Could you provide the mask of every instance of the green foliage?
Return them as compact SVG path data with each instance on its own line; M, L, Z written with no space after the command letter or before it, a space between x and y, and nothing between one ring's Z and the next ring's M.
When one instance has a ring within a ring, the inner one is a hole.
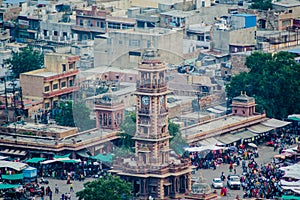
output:
M124 122L120 125L122 131L119 133L120 139L120 145L126 148L130 148L134 146L134 142L132 139L132 138L135 134L136 130L136 114L133 112L129 112L125 114Z
M184 148L188 147L187 141L183 138L181 133L179 132L171 139L170 144L170 148L176 152L177 154L182 155L184 152L185 151Z
M249 96L255 97L257 105L257 110L261 112L265 110L268 117L273 117L281 119L287 117L287 115L300 112L300 78L300 65L294 61L294 55L287 52L280 52L273 55L269 53L254 52L252 55L247 58L246 65L250 70L247 74L245 72L233 77L229 85L226 86L227 94L229 99L239 95L241 91L246 91Z
M248 7L251 9L266 10L272 9L272 0L252 0L252 2L250 6Z
M128 155L132 155L133 157L134 153L134 149L132 148L127 148L123 146L119 147L118 147L114 150L113 154L115 155L112 157L116 158L114 157L127 157Z
M180 133L180 125L178 124L176 124L169 119L168 120L168 128L169 134L173 137L178 133Z
M16 78L19 78L19 76L21 73L28 72L33 70L40 69L44 64L44 54L39 52L40 51L33 50L33 48L31 47L25 47L27 48L23 48L20 52L12 52L12 57L6 60L5 59L5 64L7 64L14 74Z
M78 127L79 131L84 131L93 128L95 128L95 120L91 120L90 117L90 110L86 105L85 103L81 102L77 102L73 105L72 101L68 101L66 102L61 102L57 108L58 112L55 117L56 122L58 125L65 126Z
M133 186L132 183L127 182L121 179L120 177L116 176L108 175L108 176L100 178L96 181L88 182L84 184L84 188L83 190L76 193L76 195L79 199L80 200L114 200L131 199L132 197Z
M188 146L187 141L183 138L181 133L180 130L180 125L178 124L176 124L169 119L168 122L169 126L168 127L169 134L173 137L170 140L170 148L174 150L177 154L182 155L184 151L184 148Z

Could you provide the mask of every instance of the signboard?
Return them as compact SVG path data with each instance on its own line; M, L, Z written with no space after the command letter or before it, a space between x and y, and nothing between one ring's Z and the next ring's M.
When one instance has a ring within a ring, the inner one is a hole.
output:
M21 25L29 26L29 21L25 20L23 20L19 19L18 21L20 26Z

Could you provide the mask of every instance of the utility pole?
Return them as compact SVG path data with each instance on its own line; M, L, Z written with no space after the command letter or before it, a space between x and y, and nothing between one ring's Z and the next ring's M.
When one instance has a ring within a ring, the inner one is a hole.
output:
M201 92L198 91L195 93L197 97L198 109L198 123L200 123L200 106Z
M4 89L5 95L5 105L6 117L7 117L6 120L7 125L9 122L9 117L8 106L7 91L6 83L7 73L5 73L4 82L4 87L5 91Z

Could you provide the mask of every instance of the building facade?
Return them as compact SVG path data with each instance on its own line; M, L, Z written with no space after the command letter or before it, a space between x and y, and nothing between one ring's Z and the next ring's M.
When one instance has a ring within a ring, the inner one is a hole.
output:
M79 72L76 66L77 61L80 60L78 56L63 54L50 53L45 55L44 62L45 66L44 68L20 74L20 83L23 90L23 95L26 97L34 98L43 100L45 109L52 109L58 105L59 101L65 99L73 99L73 93L78 90L78 86L75 85L75 79Z

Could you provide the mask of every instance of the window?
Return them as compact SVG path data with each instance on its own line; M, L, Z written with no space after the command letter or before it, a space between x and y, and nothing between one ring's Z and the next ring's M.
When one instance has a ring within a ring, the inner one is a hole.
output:
M148 134L148 128L147 127L143 127L143 132L144 134Z
M200 35L198 35L197 38L198 41L204 41L204 35L202 34Z
M119 79L119 77L120 76L116 75L116 79Z
M237 113L237 110L234 110L235 113Z
M96 23L97 28L98 27L100 27L100 22L98 20Z
M69 69L74 69L74 63L69 63Z
M69 87L72 87L74 83L73 84L73 80L69 80Z
M138 47L140 46L140 41L138 40L129 40L129 46L133 46Z
M66 72L66 64L62 64L62 72Z
M129 80L132 81L134 79L131 77L129 77Z
M49 86L45 86L44 91L46 92L50 91L50 87Z
M58 84L56 83L57 84L53 84L53 90L59 89L58 88Z
M62 33L63 37L67 37L67 32L64 32Z
M122 24L122 29L133 29L134 27L134 25L128 24Z
M118 23L108 23L108 28L111 29L120 29L120 24Z
M50 107L50 103L48 102L44 104L45 109L48 109Z
M47 30L43 30L43 32L44 36L48 36L48 31Z
M81 21L79 23L82 27L83 23L83 20L82 19L78 20Z
M292 13L293 13L293 10L290 10L287 12Z
M54 36L58 36L58 31L54 31L53 35L54 33Z
M65 82L61 82L61 88L67 87L66 86L66 82L64 81Z

